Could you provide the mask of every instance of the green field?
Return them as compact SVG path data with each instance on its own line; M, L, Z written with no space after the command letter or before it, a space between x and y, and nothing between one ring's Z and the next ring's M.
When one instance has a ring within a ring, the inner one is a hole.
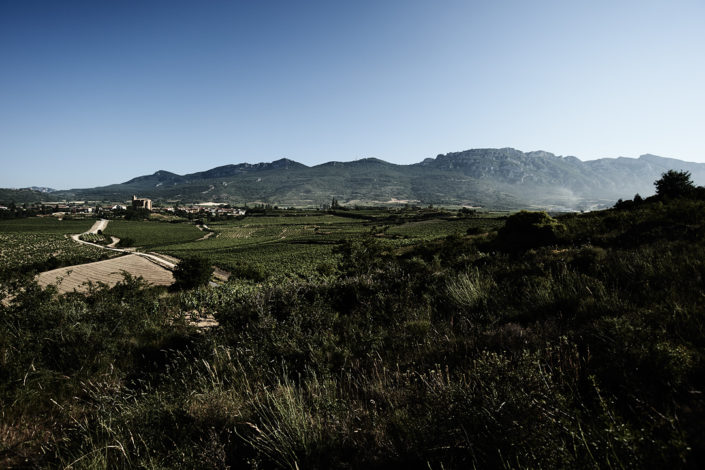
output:
M204 235L195 225L184 223L174 223L142 221L111 220L104 233L106 236L114 236L124 240L128 238L133 241L132 245L147 249L152 249L156 246L164 246L196 240Z
M29 218L6 220L0 220L0 233L4 234L13 233L34 233L55 234L59 235L68 234L75 234L87 231L94 223L95 219L60 220L53 217L33 217Z
M469 229L473 229L479 233L495 230L503 225L503 220L494 218L466 218L464 219L450 219L440 220L436 219L408 222L390 227L386 232L389 235L395 235L412 238L416 240L427 240L453 234L458 235L463 235L467 233Z
M35 272L104 259L115 255L96 247L79 244L69 239L67 235L80 233L89 229L95 221L94 219L76 220L60 220L53 218L31 218L0 221L0 277L25 272Z
M396 247L447 236L453 234L465 234L472 226L483 232L502 226L503 221L495 218L452 218L440 213L439 218L417 221L395 215L382 214L377 210L367 218L352 218L326 214L291 216L254 216L234 221L209 223L208 227L216 233L209 239L177 244L154 245L153 250L181 258L194 255L205 257L219 267L236 274L248 269L252 269L264 276L280 275L285 276L295 275L306 277L329 271L337 262L336 247L347 241L357 239L370 234L390 247Z
M253 269L266 276L278 273L285 275L294 274L308 276L316 272L318 266L333 263L333 248L344 239L359 236L371 229L363 219L350 219L328 215L313 215L296 217L248 217L241 220L211 223L207 226L216 233L211 238L187 243L156 246L152 249L180 258L193 255L205 257L220 268L237 273L245 269Z
M214 233L207 239L201 239L209 232L199 230L194 224L147 221L110 220L104 235L117 237L140 249L159 252L177 257L198 256L206 258L215 265L240 277L255 279L296 276L308 278L330 272L338 262L336 248L344 242L371 235L388 247L395 248L444 237L454 234L479 233L495 229L503 224L503 220L493 217L455 218L454 213L439 211L370 210L341 211L334 214L315 211L282 212L275 215L253 215L237 220L209 222L208 227ZM104 258L109 254L97 248L77 244L66 238L68 234L82 233L91 227L95 219L73 220L60 220L53 218L27 218L0 222L0 265L4 270L20 268L30 270L77 264ZM91 236L83 236L91 242Z

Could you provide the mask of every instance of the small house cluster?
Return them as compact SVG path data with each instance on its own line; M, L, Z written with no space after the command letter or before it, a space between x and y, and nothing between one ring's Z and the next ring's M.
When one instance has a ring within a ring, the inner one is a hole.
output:
M151 199L138 197L134 194L129 204L114 202L103 205L97 201L74 201L30 203L23 204L22 207L17 207L13 204L7 205L0 205L0 218L6 218L9 213L20 213L24 216L33 215L62 217L68 215L97 215L110 213L121 215L131 209L145 209L151 212L192 218L197 217L205 217L232 218L246 215L246 209L232 207L227 204L206 203L167 207L163 206L154 207Z
M208 214L212 216L243 216L246 214L246 210L242 209L227 207L206 207L199 205L191 205L191 206L175 208L166 208L165 210L172 213L179 212L184 212L188 214Z

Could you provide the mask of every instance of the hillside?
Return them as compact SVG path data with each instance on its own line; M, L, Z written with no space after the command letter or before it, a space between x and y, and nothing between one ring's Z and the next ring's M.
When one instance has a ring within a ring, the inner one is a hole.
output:
M705 189L679 184L674 177L655 197L625 201L608 210L550 216L544 212L518 212L506 218L431 209L362 209L356 218L311 211L279 211L209 224L220 236L170 247L184 259L193 252L215 261L232 255L233 273L226 283L173 292L128 275L113 287L93 284L86 294L58 294L54 287L42 288L31 279L66 233L86 228L87 222L41 218L0 223L1 249L15 265L0 272L0 405L3 410L3 438L0 442L0 468L191 468L327 469L700 468L705 458L705 309L702 286L705 275ZM152 221L122 225L149 243L181 225ZM300 270L297 261L309 257L312 269ZM255 269L263 259L273 270ZM212 319L206 328L193 320Z
M689 170L697 184L705 184L705 164L692 163L650 155L633 158L602 159L584 162L574 157L563 157L541 151L525 153L511 148L497 149L476 149L439 155L411 165L396 165L378 159L368 158L350 162L330 162L310 167L288 159L282 159L269 163L225 165L204 171L183 175L161 170L149 175L140 176L123 183L100 187L53 192L51 198L126 201L133 193L160 201L187 203L210 201L243 204L264 203L287 206L318 206L335 198L343 204L387 204L401 201L416 204L472 205L498 209L533 207L583 209L612 205L618 198L630 198L636 193L646 196L653 194L653 182L667 169Z
M48 199L47 193L28 188L18 189L0 188L0 203L8 204L12 202L19 204L37 202Z

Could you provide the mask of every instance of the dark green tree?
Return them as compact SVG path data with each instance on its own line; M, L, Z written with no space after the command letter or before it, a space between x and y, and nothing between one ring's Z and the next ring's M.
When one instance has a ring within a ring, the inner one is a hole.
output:
M206 285L209 281L213 273L214 269L205 258L197 257L187 257L178 263L173 272L175 281L172 287L175 290L184 290Z
M688 196L696 188L692 181L690 172L684 171L669 170L663 173L660 179L655 182L656 192L658 196L675 198L678 197Z
M146 220L150 218L151 213L149 210L142 208L138 208L128 207L124 216L125 220Z

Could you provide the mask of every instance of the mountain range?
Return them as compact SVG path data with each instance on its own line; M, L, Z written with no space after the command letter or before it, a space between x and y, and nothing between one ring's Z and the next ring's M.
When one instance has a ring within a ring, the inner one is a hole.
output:
M288 159L282 159L267 163L226 165L199 172L183 175L161 170L149 175L139 176L123 183L93 188L54 191L50 193L24 190L25 194L35 194L38 200L62 200L124 201L134 195L168 203L219 202L237 204L268 204L284 206L318 206L334 199L346 205L392 204L396 203L476 206L497 209L533 208L564 209L588 209L610 205L620 198L631 198L637 193L646 196L654 193L653 183L666 171L672 169L689 171L695 184L705 184L705 164L687 162L648 154L635 158L606 158L584 162L572 156L562 157L545 151L523 152L510 148L496 149L475 149L444 154L410 165L396 165L372 157L349 162L330 162L310 167ZM7 201L9 190L0 190L0 200Z

